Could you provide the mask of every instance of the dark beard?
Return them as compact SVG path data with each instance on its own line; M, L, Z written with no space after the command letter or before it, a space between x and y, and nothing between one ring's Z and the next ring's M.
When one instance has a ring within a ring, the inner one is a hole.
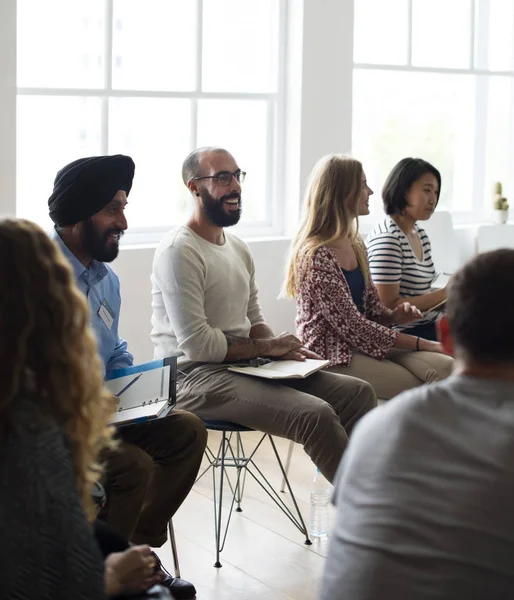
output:
M241 204L241 197L238 193L234 192L223 196L219 199L215 199L207 190L203 189L200 192L204 213L209 220L215 225L219 227L229 227L235 225L239 222L242 213ZM225 200L229 200L232 199L239 199L239 210L227 214L224 210L223 205Z
M103 233L99 231L91 218L84 221L83 239L85 248L88 254L95 260L101 262L112 262L118 256L119 250L119 244L115 244L108 241L108 237L112 234L118 234L122 236L124 232L118 229L109 229Z

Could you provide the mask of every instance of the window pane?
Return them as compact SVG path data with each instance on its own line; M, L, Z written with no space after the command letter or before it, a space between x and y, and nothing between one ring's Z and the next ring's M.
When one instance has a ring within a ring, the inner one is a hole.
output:
M247 176L243 186L242 198L243 214L241 221L245 223L253 221L264 221L267 215L267 183L270 176L267 167L267 103L262 101L216 100L201 100L198 104L198 146L218 146L226 148L234 157L241 169L247 172Z
M380 191L389 172L398 161L405 157L420 157L430 162L441 172L442 180L440 206L447 210L472 210L472 184L474 137L474 81L472 76L355 70L354 74L353 119L353 154L362 161L370 185L375 191L373 213L376 217L382 214L381 196Z
M471 0L413 0L412 63L417 66L425 66L449 68L470 68L471 37Z
M144 227L166 226L181 223L190 209L188 202L189 195L181 179L181 168L183 160L190 151L192 147L190 129L191 117L189 100L176 99L112 98L109 107L110 116L109 127L109 154L120 153L130 155L136 164L135 176L127 210L129 229Z
M514 89L511 79L504 77L490 77L489 82L489 107L487 123L486 166L485 184L486 188L483 195L485 199L487 212L492 211L492 194L494 182L500 181L503 185L503 194L509 200L510 206L514 206L514 107Z
M196 71L196 2L189 0L185 2L181 0L114 0L113 29L113 63L112 82L114 88L124 89L168 91L186 91L195 89Z
M501 71L506 70L514 70L514 0L495 0L492 2L488 2L489 10L489 45L488 52L489 56L488 65L489 69Z
M25 87L100 88L104 82L104 29L105 15L104 0L17 0L17 66L18 86Z
M100 154L101 145L100 119L100 102L99 98L63 97L19 96L17 106L17 216L31 219L46 227L50 226L47 201L52 191L54 178L58 170L68 163L80 157Z
M362 63L395 64L402 65L407 63L408 45L408 0L355 0L354 61Z
M256 2L241 2L241 0L203 0L203 91L261 92L275 92L277 87L279 0L260 0Z

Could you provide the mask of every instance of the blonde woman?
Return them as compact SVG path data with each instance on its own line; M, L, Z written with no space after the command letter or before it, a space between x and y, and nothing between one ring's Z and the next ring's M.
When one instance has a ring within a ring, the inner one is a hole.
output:
M142 592L163 577L154 574L155 560L148 547L142 546L110 555L104 563L94 538L90 524L95 514L91 490L102 472L96 458L102 449L113 445L111 428L107 425L113 410L112 397L104 391L101 366L89 325L89 314L86 302L74 285L71 269L57 247L39 227L27 221L0 220L0 396L0 538L2 545L0 576L2 597L27 600L43 598L80 600Z
M285 295L296 298L297 306L297 333L307 347L330 361L331 371L357 377L370 383L379 398L388 399L407 389L429 382L442 379L451 374L454 359L444 354L440 343L397 332L390 327L394 324L403 324L422 318L420 311L408 303L402 303L391 311L381 303L370 277L365 246L358 233L358 217L369 214L369 198L373 193L367 183L361 163L353 158L341 155L330 155L321 159L314 168L307 188L303 218L300 229L293 241L285 282Z

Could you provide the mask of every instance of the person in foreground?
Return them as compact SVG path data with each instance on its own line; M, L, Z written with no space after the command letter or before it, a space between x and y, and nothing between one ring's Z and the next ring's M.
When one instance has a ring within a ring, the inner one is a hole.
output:
M405 158L396 164L388 176L382 191L383 204L387 218L375 226L366 241L368 249L371 276L377 288L379 296L384 305L393 310L407 300L423 313L422 319L414 323L402 323L397 328L406 333L436 341L436 322L440 312L429 309L446 300L446 289L431 290L431 285L436 275L435 267L432 259L430 240L425 230L418 225L418 221L425 221L431 218L438 204L441 188L441 175L435 167L423 159L415 158Z
M514 250L503 249L480 255L463 267L449 283L447 313L438 324L441 343L456 358L456 372L445 381L408 391L363 419L358 425L339 469L333 499L337 509L336 521L329 547L321 591L321 599L384 600L410 598L418 600L503 600L514 596L514 512L512 508L514 493L514 311L491 310L502 299L512 298L514 293Z
M132 366L133 360L125 341L119 337L118 328L121 303L119 279L107 264L115 259L119 250L119 241L127 227L125 211L134 173L134 163L130 157L117 155L83 158L70 163L58 172L49 201L50 216L55 225L52 236L73 268L77 285L88 299L92 327L96 336L105 371ZM103 516L114 530L127 540L137 544L145 543L157 548L165 544L167 524L190 491L200 466L207 439L206 430L201 420L192 414L174 409L167 417L146 423L129 425L118 429L120 443L117 450L106 455L106 470L107 508ZM168 576L164 582L178 599L195 597L195 587L188 582Z
M358 217L369 214L369 197L374 193L368 186L361 162L343 155L328 155L320 160L314 168L307 188L305 206L301 226L293 242L286 274L285 295L297 299L297 332L304 345L330 361L331 371L360 378L370 383L380 399L387 400L407 389L429 382L440 380L449 375L453 366L453 359L444 354L440 343L401 333L390 328L394 323L408 323L422 316L417 308L405 302L390 310L382 304L370 276L366 248L358 233Z
M155 358L177 355L180 371L177 404L207 419L231 421L270 434L289 438L300 443L327 479L332 480L355 422L376 404L376 397L370 385L357 379L320 371L302 380L268 381L227 371L231 363L245 364L258 357L301 360L318 356L304 348L301 342L289 332L276 336L265 322L259 305L254 263L248 247L242 240L227 232L226 228L237 223L241 215L241 186L245 175L230 152L219 148L200 148L191 153L184 161L182 175L194 201L193 213L187 224L172 231L163 238L155 253L152 276L153 295L152 338L155 345Z
M71 269L55 245L39 227L28 221L0 220L0 280L5 283L0 288L0 322L0 536L2 547L0 566L0 597L33 600L48 598L55 600L88 600L143 592L162 579L162 574L155 572L155 560L148 546L138 546L110 555L104 563L90 525L95 513L92 498L93 486L102 473L98 460L100 450L113 446L112 431L108 424L114 409L112 396L104 391L101 364L96 352L96 345L88 324L89 316L86 302L75 286Z

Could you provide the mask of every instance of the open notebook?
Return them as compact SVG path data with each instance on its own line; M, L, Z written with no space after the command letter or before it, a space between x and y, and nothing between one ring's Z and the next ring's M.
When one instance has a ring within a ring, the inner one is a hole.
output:
M176 404L176 357L171 357L108 372L105 379L105 385L113 395L118 398L119 403L111 423L115 425L125 425L133 423L143 422L149 419L155 419L166 415L169 410Z
M230 371L246 375L270 379L282 379L305 378L319 370L324 368L330 364L328 360L307 359L304 361L286 360L282 361L277 360L255 367L251 366L245 367L232 366L227 369Z

